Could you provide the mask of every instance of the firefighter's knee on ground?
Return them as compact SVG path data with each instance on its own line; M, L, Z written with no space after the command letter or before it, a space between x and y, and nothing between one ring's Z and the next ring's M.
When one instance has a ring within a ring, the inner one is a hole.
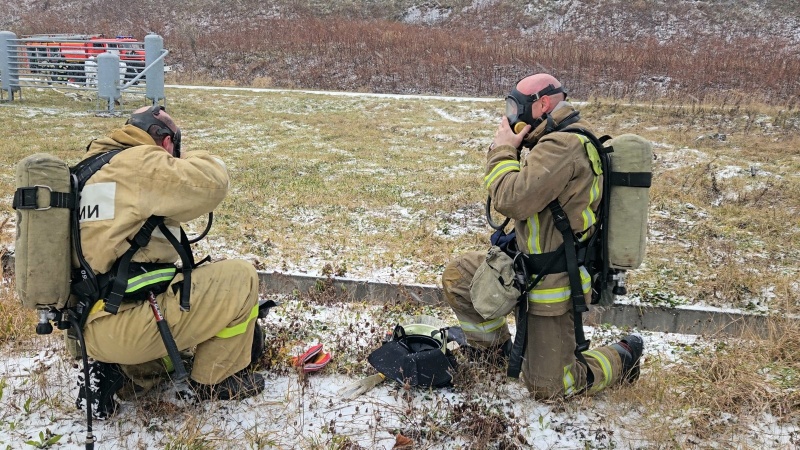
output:
M534 399L543 401L561 399L565 398L567 394L561 380L550 382L543 380L531 381L526 379L526 386L530 394Z
M457 268L457 261L453 261L446 266L442 275L442 281L443 291L445 299L452 308L456 303L455 297L453 293L453 287L462 280L462 274Z

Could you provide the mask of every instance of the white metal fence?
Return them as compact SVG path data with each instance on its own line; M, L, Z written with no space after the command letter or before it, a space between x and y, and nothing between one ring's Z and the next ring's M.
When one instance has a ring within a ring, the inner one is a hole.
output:
M19 38L12 32L0 31L0 101L12 101L17 97L21 98L23 87L57 86L61 88L96 93L98 104L105 100L108 111L113 111L123 92L135 95L143 95L155 104L166 100L164 93L164 58L169 52L163 48L163 39L158 35L150 34L142 41L124 37L106 38L100 35L38 35Z

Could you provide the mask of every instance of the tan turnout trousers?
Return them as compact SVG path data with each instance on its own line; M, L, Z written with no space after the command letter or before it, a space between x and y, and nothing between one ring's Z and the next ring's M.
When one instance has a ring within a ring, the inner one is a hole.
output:
M196 347L191 378L201 384L215 384L248 366L251 356L251 347L258 309L258 276L252 264L241 260L227 260L201 266L192 272L191 307L189 312L180 312L179 301L180 291L175 292L171 287L156 299L180 351ZM88 355L100 361L120 364L136 384L147 388L148 381L144 374L161 365L160 359L168 355L148 302L144 302L135 307L122 311L115 315L90 316L84 331ZM171 283L180 285L183 278L179 273ZM144 376L140 381L134 374L140 373ZM125 367L144 364L144 367Z
M576 345L572 309L566 313L554 316L528 315L527 343L522 366L522 375L529 392L538 399L546 399L578 393L587 385L586 367L577 361L575 354ZM442 278L445 298L455 313L470 344L481 349L505 342L511 336L504 316L487 322L474 308L470 292L470 283L475 272L486 256L486 252L470 252L459 256L446 266ZM607 346L585 351L583 355L594 377L594 383L590 393L598 392L606 387L621 382L622 364L619 354L611 347Z

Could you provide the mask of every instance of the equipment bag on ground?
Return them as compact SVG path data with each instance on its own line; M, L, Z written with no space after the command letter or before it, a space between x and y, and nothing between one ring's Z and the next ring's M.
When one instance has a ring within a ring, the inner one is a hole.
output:
M398 324L394 329L391 338L368 356L369 363L377 370L388 378L405 385L424 387L443 387L452 385L452 373L456 366L455 360L446 347L446 329L438 329L429 325L415 324L403 326Z

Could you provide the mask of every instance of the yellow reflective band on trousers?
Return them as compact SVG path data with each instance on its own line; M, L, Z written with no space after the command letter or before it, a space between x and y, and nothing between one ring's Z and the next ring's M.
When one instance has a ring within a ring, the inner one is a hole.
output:
M174 371L174 366L169 356L165 356L161 358L162 363L164 366L167 373L170 373Z
M473 323L464 321L459 321L463 331L467 332L487 334L491 333L497 330L503 326L506 322L506 317L504 316L489 321L478 324Z
M515 160L508 160L499 163L495 166L489 174L484 177L484 186L488 189L495 180L502 175L508 172L513 171L520 171L520 163Z
M583 352L583 356L592 358L598 361L602 369L604 378L602 383L599 383L595 376L594 384L590 390L590 393L596 392L606 387L609 383L612 377L612 372L611 363L606 356L599 352L592 350ZM590 370L588 366L586 370Z
M528 297L529 302L543 304L548 304L557 303L569 300L571 294L571 290L569 286L564 287L541 289L534 289L529 292ZM591 287L591 278L585 267L581 266L579 269L581 277L582 289L584 294L588 293Z
M216 337L221 338L228 338L240 335L246 332L246 329L250 321L254 320L258 315L258 305L255 305L252 309L249 316L247 320L239 324L224 329L217 334Z
M128 293L136 291L144 287L162 282L169 281L174 277L177 269L173 267L171 268L161 269L145 273L128 279L128 284L125 292Z
M564 367L563 381L564 391L565 396L573 395L575 391L575 383L574 378L571 372L572 365L568 365Z

